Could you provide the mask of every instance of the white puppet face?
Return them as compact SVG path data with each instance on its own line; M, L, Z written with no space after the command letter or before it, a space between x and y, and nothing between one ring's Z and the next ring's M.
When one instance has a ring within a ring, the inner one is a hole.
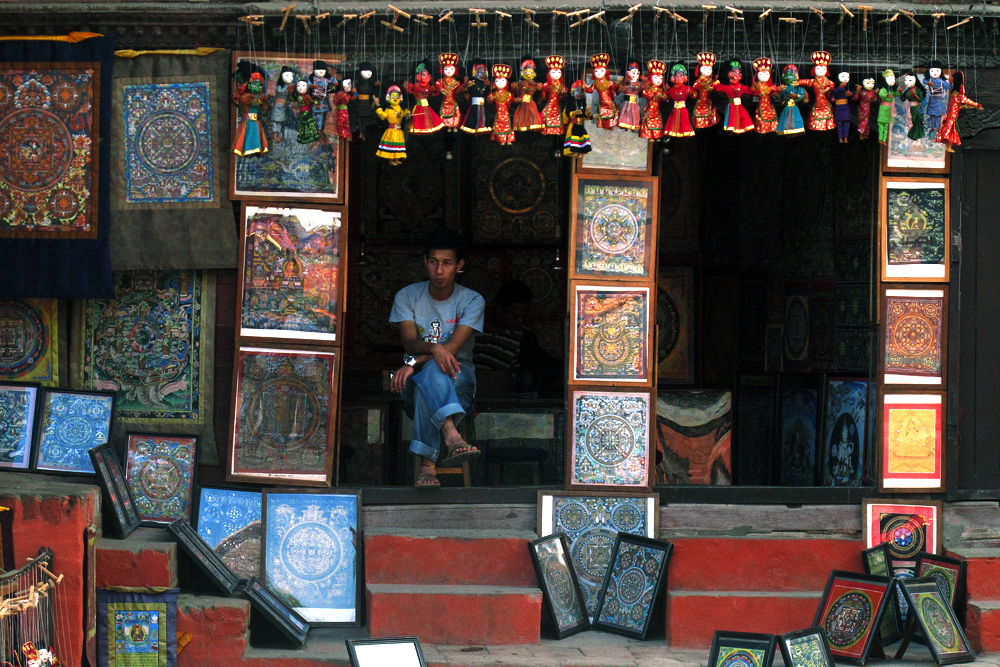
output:
M941 68L935 67L930 67L928 73L930 78L937 79L941 77L942 73Z
M916 82L916 76L908 74L903 76L903 80L904 86L908 88L915 86Z
M699 67L699 74L706 77L711 76L713 72L713 68L707 65L703 65Z
M299 80L296 84L296 91L300 94L306 94L309 89L309 83L304 80Z
M888 86L894 86L896 82L896 77L893 75L889 75L884 77L885 81Z
M295 77L294 72L290 71L284 71L281 75L281 80L283 84L288 85L293 84Z
M841 83L848 83L850 80L850 74L847 72L841 72L838 76L838 81Z
M593 73L595 79L603 79L607 74L607 68L598 66L594 68Z
M449 77L454 77L456 72L456 67L452 65L446 65L443 69L444 76Z
M561 80L562 76L562 70L557 68L549 69L549 76L553 81L557 81Z
M815 65L814 72L815 76L820 77L825 77L828 72L828 68L823 65Z
M314 69L313 72L314 77L319 78L325 78L327 74L327 70L325 69Z
M353 87L353 83L351 79L344 79L341 84L344 92L351 92Z
M771 78L771 74L770 70L761 70L757 72L757 79L762 82L768 82Z
M506 78L500 77L494 78L494 86L499 89L503 89L507 87L508 81Z
M373 71L365 69L367 70L361 70L360 74L363 79L370 79L372 76L372 72Z
M650 75L650 79L651 83L655 86L662 86L664 78L662 74L654 73Z
M640 70L635 68L627 70L627 74L628 80L633 83L638 82L640 75Z
M865 90L873 90L875 85L875 79L869 77L862 80L862 85Z

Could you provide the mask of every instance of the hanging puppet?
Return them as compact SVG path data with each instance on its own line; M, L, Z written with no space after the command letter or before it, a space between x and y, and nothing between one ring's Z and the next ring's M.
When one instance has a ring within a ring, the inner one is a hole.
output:
M725 94L729 101L725 114L724 125L724 131L739 134L754 130L754 125L749 113L743 104L742 97L750 94L750 88L742 83L742 64L735 59L729 62L728 84L719 84L715 86L716 90Z
M289 96L294 89L295 83L295 73L289 66L283 66L280 71L271 105L270 120L272 137L276 143L281 143L285 125L288 119L288 104Z
M697 96L697 91L687 83L688 79L687 69L683 63L673 63L670 72L671 87L664 93L662 89L663 77L666 66L662 61L652 60L647 63L650 81L643 90L643 95L648 100L640 136L653 140L665 134L671 137L687 137L694 136L686 103L686 99ZM664 127L661 120L660 100L669 98L674 104Z
M478 62L473 65L473 78L466 81L464 86L470 99L471 104L466 112L461 125L462 131L473 134L488 133L492 132L492 123L488 111L486 100L490 92L489 76L485 63Z
M513 126L516 131L538 131L544 127L544 121L535 102L535 96L541 86L535 81L536 74L534 60L526 59L521 64L520 74L521 78L519 82L510 86L512 95L516 95L515 102L517 106L513 119Z
M312 111L317 128L325 128L326 115L330 110L328 95L329 88L336 82L325 61L315 60L313 64L313 69L308 78L309 88L309 93L314 103Z
M889 128L892 120L892 111L893 101L897 94L895 87L896 79L894 73L891 69L886 69L882 74L883 85L879 87L878 95L880 102L877 120L879 136L879 142L883 144L887 144Z
M358 76L355 80L356 101L353 105L354 112L352 123L361 140L366 140L368 132L378 125L375 110L379 105L379 93L378 88L380 84L374 77L374 71L370 62L364 61L358 65Z
M783 69L782 77L783 85L778 99L781 110L778 120L777 134L782 136L799 134L804 132L804 123L797 105L799 101L808 102L808 95L806 89L799 85L798 69L796 65L790 64Z
M948 108L936 136L936 141L945 144L946 150L950 152L954 152L953 146L961 144L957 123L959 112L963 109L983 109L983 105L976 102L965 95L964 76L963 71L955 71L951 77L951 92L949 98Z
M755 73L755 80L749 92L759 100L755 114L755 128L757 132L762 134L775 132L778 125L778 118L773 99L779 94L780 87L772 82L773 60L767 57L760 57L753 61L752 66Z
M862 81L862 85L857 87L855 93L855 98L858 102L858 127L859 137L863 140L868 138L871 126L871 104L878 99L878 93L874 90L875 86L875 79L872 77L867 77Z
M610 62L610 55L606 53L598 53L590 57L593 75L593 82L584 88L585 93L597 92L599 104L599 116L596 124L599 128L611 130L616 126L618 115L617 109L614 102L614 98L618 90L618 84L608 79L608 66Z
M263 125L262 115L269 110L269 97L265 91L265 82L261 73L255 70L250 76L245 88L234 97L234 101L238 106L241 118L233 144L233 152L241 157L245 157L264 153L268 151L267 135Z
M814 93L814 104L809 114L806 125L810 130L823 131L835 129L835 123L828 95L834 86L833 81L827 76L829 64L832 58L831 53L824 51L816 51L811 54L811 59L813 63L812 72L812 79L799 79L799 85L808 88L812 88Z
M838 136L838 142L847 144L850 128L850 113L849 100L854 97L854 92L849 89L850 75L849 71L842 71L838 73L836 86L829 92L833 103L832 112Z
M494 105L495 110L491 138L492 140L502 144L510 144L514 142L515 137L510 114L510 106L512 99L512 94L509 89L509 78L513 70L508 64L495 64L492 69L493 81L493 89L487 98L487 102Z
M388 159L392 165L398 165L406 158L405 137L403 130L403 122L410 112L401 106L402 98L402 92L399 86L393 85L387 89L386 101L389 107L388 109L380 107L375 110L378 117L387 122L389 126L383 134L376 152L377 157Z
M544 126L541 133L548 135L564 135L565 129L562 119L562 102L567 94L568 90L562 80L563 70L565 63L563 56L549 55L545 60L548 71L546 83L540 86L546 102L542 113Z
M346 78L341 81L341 89L332 96L332 100L336 113L327 115L336 117L335 126L336 137L337 136L348 141L352 141L352 135L349 111L349 104L357 95L353 88L353 80ZM324 133L332 139L334 135L329 132L325 125ZM327 125L330 124L328 119Z
M941 126L942 119L947 110L951 85L942 75L943 64L936 60L931 62L927 70L926 89L926 94L923 105L923 111L925 118L925 127L927 135L932 138L936 138L937 133Z
M591 142L585 124L586 119L592 119L593 115L585 95L585 87L581 79L573 83L572 93L566 100L563 109L563 122L566 127L563 152L566 156L581 157L592 150Z
M290 102L298 120L298 126L296 141L302 144L311 144L320 138L319 130L316 124L315 116L312 112L316 104L310 93L310 83L306 80L298 80L294 93L290 97Z
M461 115L456 96L463 86L456 77L459 57L457 53L444 53L439 55L438 60L441 67L442 77L435 82L442 98L440 108L440 116L445 127L451 132L457 132L461 124Z
M641 127L642 114L638 100L642 90L641 72L639 62L630 62L627 67L624 83L619 82L620 92L624 95L624 99L619 109L618 126L631 131L639 131Z
M698 96L694 113L694 128L703 129L716 125L719 121L719 115L711 99L710 94L715 87L719 85L718 79L714 74L714 66L716 62L716 54L709 52L701 52L696 55L699 76L692 85Z
M420 63L416 66L415 83L406 83L406 89L409 94L413 95L416 100L416 104L411 116L409 129L411 133L426 134L436 132L444 127L443 121L429 105L428 97L439 94L438 88L431 80L431 75L424 63Z
M913 72L907 72L903 77L903 81L898 90L900 98L904 101L908 108L911 125L906 136L912 141L918 141L924 137L925 133L922 110L925 94L922 86Z

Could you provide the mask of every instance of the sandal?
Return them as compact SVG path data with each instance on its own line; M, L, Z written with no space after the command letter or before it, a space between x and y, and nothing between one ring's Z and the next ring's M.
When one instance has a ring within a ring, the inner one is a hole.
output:
M440 481L434 474L423 472L417 475L414 485L414 487L418 489L427 488L435 488L441 486Z
M446 457L436 464L440 467L453 467L477 456L481 453L476 447L465 442L461 442L449 448Z

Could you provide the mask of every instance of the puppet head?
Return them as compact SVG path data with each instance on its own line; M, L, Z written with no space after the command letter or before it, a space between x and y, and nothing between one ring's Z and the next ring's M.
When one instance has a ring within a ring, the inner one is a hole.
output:
M866 90L873 90L875 86L875 77L867 77L862 80L862 87Z
M651 82L655 85L662 85L666 66L662 61L654 60L650 60L647 64ZM670 80L673 85L683 85L687 83L688 77L687 69L683 63L675 63L670 69Z
M845 84L849 83L850 79L850 73L846 70L838 73L838 82L841 84Z
M714 66L716 62L716 54L709 52L701 52L696 55L696 59L699 65L699 75L703 77L708 77L712 75L714 70Z
M513 70L511 66L504 64L495 64L492 69L493 83L496 88L501 89L505 89L508 84L509 78Z
M770 81L773 67L773 62L771 58L765 57L761 57L754 60L752 64L753 68L756 73L756 77L759 81L764 82Z
M578 79L573 83L572 87L572 91L573 95L576 99L581 100L585 99L584 85L582 81Z
M591 56L590 61L593 71L594 80L604 79L607 75L607 69L610 62L610 55L606 53L599 53Z
M928 67L927 74L930 79L939 79L942 77L943 67L943 63L938 60L933 60Z
M264 80L262 75L258 72L253 72L250 77L247 87L247 91L255 95L261 94L264 90Z
M309 93L309 81L301 79L297 81L295 90L300 96Z
M402 93L400 87L397 85L392 85L387 89L386 100L390 105L399 105L402 99Z
M561 56L557 55L550 55L545 58L546 67L548 68L547 79L548 83L551 84L561 80L565 63L565 59Z
M283 66L280 71L279 77L279 81L282 86L286 87L293 84L295 80L295 73L291 68L287 66Z
M894 86L896 82L896 78L894 73L892 69L887 69L882 73L882 77L886 85L886 86L890 87Z
M793 64L789 64L784 67L782 74L782 80L784 84L792 86L797 85L799 78L798 67Z
M914 73L910 72L906 72L903 77L903 86L908 89L916 86L917 82L917 78Z
M728 79L731 85L735 85L741 83L742 77L741 63L737 60L732 60L729 64Z
M472 69L473 73L473 76L477 79L484 82L488 81L489 74L487 68L485 64L481 62L475 62Z
M344 78L341 83L341 87L344 92L350 93L353 88L353 81L349 78Z
M811 54L811 59L813 63L812 76L817 77L825 77L828 72L828 68L832 58L831 53L824 51L816 51Z
M520 70L520 77L524 80L532 80L536 78L535 64L532 59L526 59L521 63Z
M372 78L373 74L373 69L371 63L368 61L363 61L358 66L360 75L363 79L367 80Z
M630 62L627 67L626 74L627 80L631 83L636 83L640 80L641 72L638 62Z
M315 78L326 79L329 71L328 65L322 60L314 60L313 65L312 74L310 78Z
M415 71L415 78L417 83L426 85L430 82L431 76L425 64L421 62L417 64Z
M457 71L457 66L459 58L458 53L441 53L438 58L442 73L446 77L454 77Z

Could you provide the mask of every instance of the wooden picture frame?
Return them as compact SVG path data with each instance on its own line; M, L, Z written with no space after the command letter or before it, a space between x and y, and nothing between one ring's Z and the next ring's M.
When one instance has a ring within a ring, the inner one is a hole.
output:
M624 282L635 281L644 282L655 278L657 258L657 219L659 180L651 176L630 177L620 174L593 174L573 177L570 198L569 279L574 280L613 279Z
M126 481L133 491L133 496L144 526L165 526L180 518L192 521L197 515L195 509L197 498L195 493L199 459L198 446L198 437L193 435L175 435L128 433L125 438L124 467Z
M870 440L874 430L871 422L875 417L870 411L876 392L876 383L862 377L826 376L824 386L822 444L820 448L819 483L823 486L860 486L864 475L864 467L868 456L872 456L874 444ZM850 456L844 457L842 450L845 445Z
M118 539L124 539L140 526L142 521L136 509L135 502L128 484L122 485L119 481L124 482L124 476L113 446L109 442L88 450L102 490L102 500L106 514L110 519Z
M896 122L894 117L889 129L887 144L880 147L880 160L882 172L922 173L927 174L950 174L951 152L947 151L944 144L939 144L927 137L918 142L913 142L906 136L893 131ZM892 100L893 112L895 117L897 100ZM921 148L913 152L914 145Z
M889 598L890 578L835 570L830 575L813 621L813 626L821 626L826 630L831 652L837 660L862 665L866 662L873 645L878 639L880 627L885 607Z
M590 624L583 596L570 554L570 546L565 534L560 532L545 536L527 543L537 580L543 594L543 601L553 624L554 631L557 639L562 639L589 628Z
M652 389L636 391L593 389L582 387L571 387L569 391L569 426L566 430L567 448L565 477L568 488L578 489L629 490L648 490L654 481L652 472L656 453L654 431L656 420L656 394Z
M657 386L689 385L695 383L698 361L696 347L698 335L698 316L696 298L698 283L696 266L660 266L657 273L655 314L656 334Z
M593 282L574 282L570 300L571 318L571 371L568 383L614 386L652 387L655 381L655 347L652 333L655 313L651 286Z
M938 665L947 665L974 661L976 656L960 624L950 603L936 578L931 577L917 578L899 580L899 585L909 605L911 621L907 633L899 647L895 656L896 660L901 660L919 627L923 640Z
M594 628L638 639L645 640L656 612L659 607L673 548L673 543L618 532L598 600L592 624ZM641 610L642 623L631 617L630 610Z
M882 384L891 386L944 387L947 375L948 311L948 285L907 288L901 285L882 286L881 354Z
M362 548L361 491L352 493L299 489L293 490L265 489L263 493L262 520L261 579L313 627L359 627L363 622L364 578ZM309 547L309 574L302 572L297 560L304 547Z
M267 111L259 121L266 130L269 152L244 158L230 154L230 200L257 200L340 204L346 200L346 149L344 142L303 144L298 144L294 133L284 130L283 141L274 142L271 114ZM279 52L258 52L232 51L232 71L237 71L237 65L242 59L251 62L264 73L266 88L265 93L273 97L282 66L292 67L297 79L306 79L312 71L313 59L323 60L329 65L328 76L343 62L343 55L328 53L295 55ZM236 136L243 121L238 107L234 104L231 113L231 132ZM292 167L303 163L311 166L305 173ZM323 162L317 157L328 150L331 154ZM285 182L291 173L295 175L298 181ZM288 117L292 114L290 99L286 108ZM334 184L329 175L331 167L335 172Z
M347 270L347 213L343 207L297 205L275 206L244 202L241 207L239 270L240 293L237 300L237 338L244 342L257 341L269 344L277 342L338 346L343 343ZM294 305L294 313L285 312Z
M44 388L33 454L32 471L91 476L95 474L88 452L94 447L109 441L114 419L117 396L116 392ZM64 424L73 428L63 428Z
M335 459L341 359L339 350L311 348L302 346L256 346L237 344L235 354L226 475L227 481L309 486L331 486ZM297 457L298 468L292 460L283 468L265 466L276 461L291 449ZM295 406L275 405L279 397L283 402L295 401ZM246 381L245 368L250 367L252 378ZM265 403L264 394L275 397ZM291 417L297 424L286 423Z
M382 667L389 664L395 667L427 667L422 651L419 639L415 637L387 637L389 638L355 639L345 639L351 667Z
M833 655L830 650L826 630L818 626L779 635L777 641L784 663L785 667L836 667Z
M178 519L166 527L167 532L174 538L191 565L192 563L209 583L226 597L232 597L240 585L240 580L234 572L223 562L200 536L186 519ZM192 576L195 572L189 568L188 577Z
M605 130L597 127L596 120L587 124L592 150L573 162L575 174L588 175L602 174L611 175L651 175L653 171L655 150L652 142L640 138L636 133L619 130Z
M884 542L888 545L891 560L914 560L921 551L937 554L943 549L941 542L941 517L942 505L940 501L932 500L923 500L910 502L890 499L862 499L862 523L866 549Z
M916 577L920 578L929 577L937 579L953 609L959 614L960 605L965 599L966 589L967 561L942 555L923 553L917 555L916 572Z
M883 389L881 399L879 466L878 483L880 492L944 492L946 459L945 451L946 411L946 397L944 391L894 391Z
M715 630L707 663L707 667L734 667L738 665L742 667L770 667L773 661L777 640L775 635L760 633L755 633Z
M196 531L214 552L243 580L253 576L259 576L261 542L262 494L260 489L207 487L200 486L198 492Z
M777 419L780 452L779 481L782 486L813 486L817 484L818 468L822 450L824 390L826 386L822 375L782 374L778 378Z
M305 644L311 625L291 608L272 590L255 576L249 578L243 585L240 592L250 603L249 640L252 647L289 647L300 648Z
M879 265L881 269L881 280L885 282L922 282L945 283L950 281L951 243L950 202L950 180L946 177L923 177L893 176L882 178L880 186L879 229ZM935 210L928 213L927 206L934 206Z
M40 415L39 407L43 385L35 382L20 382L0 380L0 447L0 470L28 470L31 465L34 443Z

